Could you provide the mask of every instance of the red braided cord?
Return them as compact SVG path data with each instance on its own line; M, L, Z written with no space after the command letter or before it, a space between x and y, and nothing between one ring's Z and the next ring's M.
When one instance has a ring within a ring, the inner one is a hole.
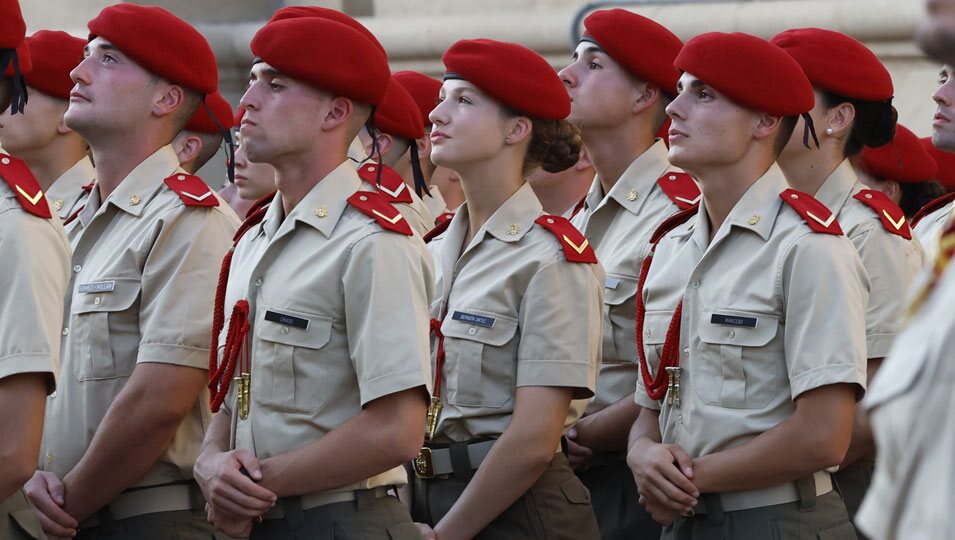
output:
M441 330L442 321L437 319L430 319L430 328L437 338L436 364L435 367L433 391L433 396L437 398L440 397L443 364L445 356L444 347L444 336Z
M235 305L231 317L223 355L223 362L218 368L222 370L217 372L217 377L215 381L210 381L210 406L213 413L218 412L229 390L237 366L239 354L247 347L246 338L251 328L248 321L249 309L248 301L240 300Z

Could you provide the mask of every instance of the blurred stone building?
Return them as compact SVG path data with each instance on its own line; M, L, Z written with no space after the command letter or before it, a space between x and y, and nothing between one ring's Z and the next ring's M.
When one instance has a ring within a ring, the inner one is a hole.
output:
M586 2L579 0L249 0L148 0L136 3L160 5L196 25L209 40L219 59L222 94L235 106L246 82L251 59L248 44L253 34L275 10L287 5L320 5L342 10L360 19L377 36L388 51L393 70L414 69L439 77L442 70L441 55L450 44L461 38L485 37L520 42L541 53L559 69L569 60L580 27L574 25L590 10L620 5L661 22L685 40L707 31L742 31L767 38L787 28L814 26L841 31L860 39L880 56L893 75L900 121L921 136L930 134L934 105L930 96L937 83L938 65L924 58L911 40L923 8L921 0L655 0L639 2ZM61 29L83 37L86 32L85 23L113 0L20 0L29 30ZM215 159L200 172L209 183L217 186L225 176L222 159Z

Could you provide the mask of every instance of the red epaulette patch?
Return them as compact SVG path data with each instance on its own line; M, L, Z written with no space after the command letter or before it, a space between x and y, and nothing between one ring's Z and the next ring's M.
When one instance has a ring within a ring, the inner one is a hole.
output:
M903 212L887 195L880 191L872 190L862 190L853 197L872 209L878 216L884 228L889 232L900 236L911 241L912 236L910 227Z
M91 193L95 185L95 180L90 182L90 183L83 186L82 185L82 190L87 193Z
M184 173L176 173L164 180L165 184L180 197L186 206L217 207L219 203L212 190L200 177Z
M443 221L439 221L436 226L427 233L425 235L423 238L424 242L428 243L436 237L445 232L449 228L451 221L450 217L449 219ZM450 214L452 218L453 218L453 214Z
M397 209L380 194L375 192L358 191L347 199L348 203L363 213L373 218L380 225L387 230L406 235L412 236L413 232L410 226Z
M577 228L572 225L570 221L563 217L544 214L534 221L554 235L560 243L566 258L569 262L594 264L598 262L594 251L589 242Z
M682 172L671 171L666 173L657 180L657 182L664 192L680 210L685 210L694 206L700 201L701 193L697 184L689 174Z
M822 203L810 195L793 189L787 189L780 194L780 198L795 210L809 226L812 231L819 233L837 235L843 235L843 231L834 214Z
M51 219L52 215L49 205L34 175L23 161L5 154L0 154L0 175L14 193L18 202L25 211L42 218Z
M261 198L251 205L247 211L246 218L257 212L260 208L268 207L272 202L276 194L276 191L274 191L269 194Z
M943 207L954 200L955 200L955 191L942 196L931 201L921 208L913 217L910 221L911 226L914 227L925 217L930 214Z
M398 173L389 167L383 165L370 163L364 165L358 169L358 174L361 179L375 187L377 191L383 195L388 202L409 204L413 202L410 190ZM379 167L381 174L380 184L378 184L378 173Z
M233 245L235 246L248 230L262 222L276 193L276 191L256 201L247 212L245 220L241 223L233 237Z
M571 213L571 218L575 217L578 213L584 209L586 201L587 196L585 195L574 207Z
M455 213L451 212L444 212L439 215L435 220L435 225L441 225L442 223L449 222L453 219Z

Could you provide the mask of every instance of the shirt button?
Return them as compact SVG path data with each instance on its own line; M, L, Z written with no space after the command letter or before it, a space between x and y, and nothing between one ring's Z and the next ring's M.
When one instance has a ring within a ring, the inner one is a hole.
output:
M684 357L687 358L689 357L690 352L688 347L685 347L683 353L684 353Z
M648 330L646 330L644 334L646 338L649 338L651 336L651 332L648 328Z
M473 327L473 326L468 329L468 334L470 335L474 335L478 332L477 331L476 327Z
M53 391L50 395L49 397L51 398L55 398L57 396L57 392L55 391Z
M82 270L82 266L78 264L73 266L73 271L77 273L81 271Z
M731 330L728 333L728 337L731 338L735 338L735 331Z
M46 461L48 464L52 464L55 460L55 456L52 452L48 452L45 457L46 457Z
M290 334L289 333L290 331L288 327L287 326L283 326L281 329L281 333L284 335Z
M694 280L692 283L693 288L699 288L701 284L699 280Z
M70 331L68 327L64 327L62 331L62 335L64 336L68 336Z
M94 300L94 305L98 305L97 306L101 305L102 302L101 297L95 297Z
M263 280L261 278L257 278L255 282L255 286L258 287L262 285Z

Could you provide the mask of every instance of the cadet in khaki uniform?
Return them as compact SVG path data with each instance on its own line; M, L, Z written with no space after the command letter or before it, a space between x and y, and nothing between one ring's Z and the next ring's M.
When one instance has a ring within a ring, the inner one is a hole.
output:
M182 131L178 134L171 144L178 157L181 168L193 175L200 169L215 155L222 145L224 132L229 132L233 127L234 116L231 105L218 92L206 96L205 105L198 108Z
M678 217L689 221L667 232L677 221L671 220L654 235L657 243L637 310L642 373L635 396L643 409L632 431L631 462L643 505L665 526L663 539L855 538L854 530L826 469L842 462L848 448L856 400L865 385L865 310L869 282L856 252L833 214L810 195L790 189L774 160L788 140L798 116L813 109L813 90L798 64L780 48L751 35L710 33L689 40L674 63L682 71L677 98L666 108L671 119L669 159L698 178L704 196L698 214L690 210Z
M595 398L586 407L585 415L569 435L572 462L592 496L603 540L658 537L661 529L637 503L637 491L626 464L627 435L640 410L632 398L638 375L634 318L638 275L652 233L665 218L698 202L700 192L692 178L669 165L665 143L655 135L666 119L665 108L675 93L679 72L672 64L683 45L679 38L658 23L622 9L595 12L585 19L585 33L574 54L574 62L559 72L573 101L570 120L580 127L583 141L598 174L573 222L591 242L607 274L604 291L603 324L603 360Z
M835 215L845 234L857 249L871 284L866 316L867 381L871 381L901 327L908 290L922 265L922 252L901 209L882 192L866 189L858 180L847 158L858 154L865 146L878 147L888 144L893 138L896 114L891 104L893 89L890 75L875 55L856 40L842 33L812 28L787 30L770 40L789 53L802 67L814 88L815 105L810 113L818 133L818 145L808 149L802 142L800 124L777 160L791 187L814 196ZM874 460L874 443L871 432L860 410L857 416L849 451L835 477L837 489L844 499L851 518L855 515L871 479Z
M83 205L95 178L95 170L87 154L88 146L79 134L65 126L63 116L69 105L69 96L74 84L69 73L82 60L85 41L60 31L43 30L26 39L33 62L33 68L25 77L31 100L30 109L23 114L15 115L8 111L0 115L0 139L6 151L24 160L30 168L50 202L53 210L65 222L75 215Z
M429 244L437 265L439 298L431 306L435 370L434 399L429 410L428 444L413 464L417 477L412 512L428 539L597 539L599 535L587 491L572 472L559 440L566 423L575 421L578 414L570 409L571 400L592 397L600 355L600 310L603 273L588 242L564 217L545 215L524 175L539 165L554 173L577 162L581 139L566 119L571 103L557 75L544 59L523 46L483 39L458 41L444 55L446 74L439 105L431 112L434 162L459 172L468 201L455 215L446 231Z
M216 91L216 61L207 43L196 30L163 9L124 4L104 9L89 25L91 36L84 59L72 72L76 87L64 120L88 141L99 168L97 182L70 235L73 251L70 285L65 299L62 349L63 375L57 393L48 400L40 469L25 489L48 535L63 537L69 524L79 522L79 538L150 538L174 533L181 538L208 538L212 530L202 517L198 488L190 477L210 415L204 396L213 292L222 254L227 250L238 221L201 179L182 170L169 143L190 118L204 95ZM184 56L193 59L188 68L173 60ZM143 41L143 35L163 36L155 41Z
M229 536L260 538L319 538L333 531L347 538L410 540L418 535L407 510L387 490L408 483L403 465L416 454L422 442L429 381L427 312L434 281L431 260L424 245L395 208L374 191L366 191L347 157L347 148L385 93L390 75L383 51L353 26L313 15L271 21L254 36L250 47L258 62L252 66L250 86L240 102L247 109L241 125L242 144L250 160L274 165L279 190L272 200L255 205L228 265L228 288L222 291L222 312L217 311L216 328L223 328L220 357L213 356L213 409L217 410L195 472L209 501L208 518ZM314 58L336 59L316 64ZM241 382L228 388L235 375ZM242 466L252 479L239 473Z
M0 455L5 456L0 472L0 538L18 540L44 537L40 526L20 488L35 469L42 431L45 396L55 389L59 368L59 347L62 316L62 299L68 282L69 244L38 183L25 163L4 153L0 153L0 244L7 261L0 269L0 286L4 291L0 312L4 324L0 328L0 405L6 413L0 429ZM31 69L30 53L24 42L25 27L18 3L7 0L0 5L0 111L14 106L17 116L23 113L23 74Z
M939 74L939 86L932 96L937 106L936 115L932 131L931 144L940 152L955 152L955 114L955 70L949 65L944 65ZM940 235L955 214L955 193L950 193L931 202L921 209L912 220L914 232L926 250L926 264L935 260Z

